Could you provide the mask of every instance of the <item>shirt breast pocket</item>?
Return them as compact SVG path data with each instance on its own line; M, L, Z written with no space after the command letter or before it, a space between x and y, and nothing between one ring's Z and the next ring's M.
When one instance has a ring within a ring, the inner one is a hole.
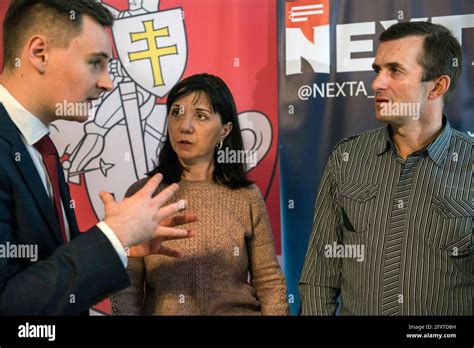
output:
M472 203L467 199L445 196L433 196L431 203L432 212L431 227L427 231L428 235L426 240L429 245L447 251L454 257L460 257L468 255L471 252L472 244L473 219L474 211Z
M341 190L342 203L343 207L342 212L343 223L346 230L353 232L364 232L369 229L371 222L372 214L374 214L375 203L378 192L378 185L372 183L348 182Z

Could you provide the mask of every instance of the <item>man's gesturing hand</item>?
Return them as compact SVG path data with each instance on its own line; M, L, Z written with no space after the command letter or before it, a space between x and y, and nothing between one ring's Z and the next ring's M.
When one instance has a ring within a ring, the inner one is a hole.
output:
M161 174L157 174L150 178L143 188L132 196L125 199L118 204L110 193L101 192L100 197L104 204L105 214L104 222L112 229L124 247L128 247L147 242L155 238L172 239L189 237L189 232L185 230L161 225L161 223L176 213L187 208L187 203L184 199L164 207L164 204L178 191L178 184L172 184L157 195L152 198L152 196L161 182L163 178Z

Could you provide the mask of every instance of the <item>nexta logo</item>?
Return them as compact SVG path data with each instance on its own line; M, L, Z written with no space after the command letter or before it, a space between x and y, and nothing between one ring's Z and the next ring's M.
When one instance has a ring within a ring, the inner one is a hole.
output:
M329 0L311 1L305 0L286 2L286 75L289 75L301 73L301 58L305 58L310 64L315 72L329 73L330 68L329 11Z
M329 18L330 11L329 0L303 0L286 2L286 40L285 59L286 75L301 74L302 58L307 61L315 73L330 73L330 27ZM396 23L404 20L403 11L399 11L396 19L379 21L343 24L336 25L336 72L371 71L374 57L362 58L352 58L353 54L374 53L374 45L376 29L376 25L380 24L384 30ZM474 14L431 17L431 22L445 26L450 29L462 44L463 28L474 28ZM374 39L354 39L353 37L363 35L373 35ZM423 18L412 18L411 21L430 21L429 17Z

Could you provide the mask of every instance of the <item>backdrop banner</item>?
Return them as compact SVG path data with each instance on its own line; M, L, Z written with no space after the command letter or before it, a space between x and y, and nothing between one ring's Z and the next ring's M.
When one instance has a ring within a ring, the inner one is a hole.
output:
M474 2L469 0L379 0L300 0L296 1L279 1L278 6L279 93L279 143L281 174L282 261L289 287L289 298L293 313L297 312L299 305L298 282L312 226L313 208L321 176L331 149L343 138L382 126L375 118L373 92L370 86L375 75L371 68L378 45L378 37L386 28L400 21L428 21L449 27L462 44L464 67L456 90L445 111L452 126L474 137L474 112Z

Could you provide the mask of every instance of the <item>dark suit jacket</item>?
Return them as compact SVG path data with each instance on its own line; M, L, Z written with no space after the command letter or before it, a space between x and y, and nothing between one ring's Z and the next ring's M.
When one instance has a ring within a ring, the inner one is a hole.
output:
M76 315L108 295L129 285L128 277L121 261L110 241L98 228L94 227L85 233L79 232L73 209L70 208L70 194L61 167L59 173L61 197L70 229L71 240L67 245L63 242L53 205L48 197L36 168L20 136L20 133L0 102L0 245L37 245L38 259L35 263L26 258L3 257L0 253L0 315Z

